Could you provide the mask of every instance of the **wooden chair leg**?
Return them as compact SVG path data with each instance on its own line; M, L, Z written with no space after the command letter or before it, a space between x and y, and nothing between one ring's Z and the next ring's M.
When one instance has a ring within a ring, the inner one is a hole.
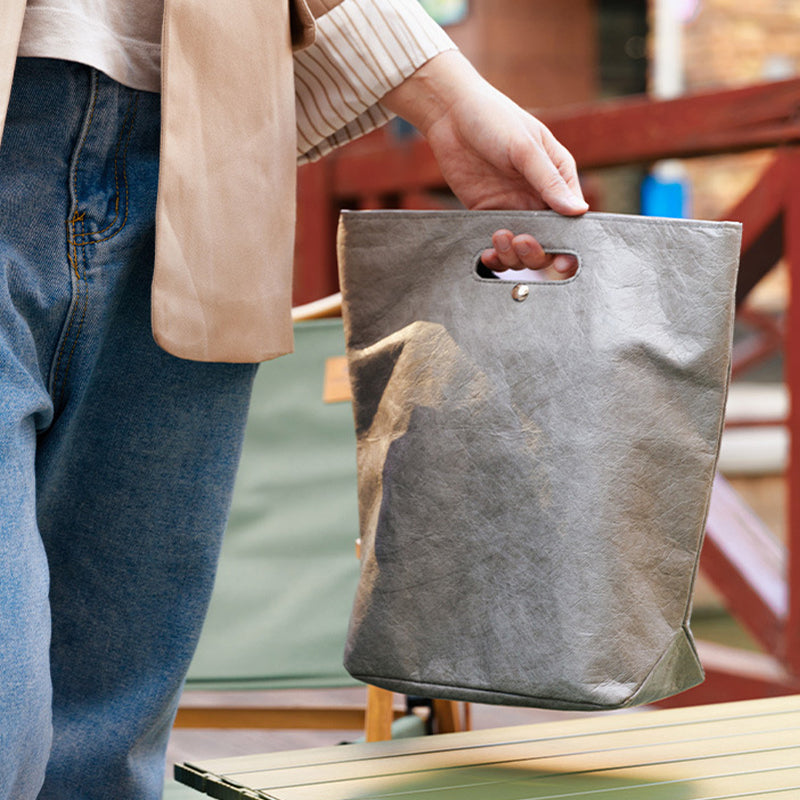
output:
M367 742L381 741L391 739L391 727L393 719L393 692L374 686L368 686L365 721L365 738Z
M463 707L463 716L464 730L468 731L472 729L472 705L468 702L464 702Z
M464 703L466 712L462 720L460 709L461 704L456 701L449 700L435 699L433 702L433 710L437 733L446 733L459 732L469 729L469 705Z

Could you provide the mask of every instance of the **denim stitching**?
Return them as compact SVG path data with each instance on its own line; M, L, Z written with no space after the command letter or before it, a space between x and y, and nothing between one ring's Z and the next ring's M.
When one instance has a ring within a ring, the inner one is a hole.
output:
M64 394L72 360L81 334L88 308L88 280L86 274L86 246L107 241L121 232L126 226L129 213L129 185L127 177L127 154L138 110L139 92L135 93L129 103L117 141L114 156L115 215L111 222L97 232L85 230L87 212L78 210L78 192L77 183L85 144L92 127L99 90L96 77L94 77L92 99L84 134L78 146L72 178L72 193L75 210L66 223L67 229L68 259L75 278L75 297L69 320L59 350L54 371L53 386L54 401L59 404ZM120 185L120 174L124 197L124 214L120 226L105 237L98 239L92 238L112 229L119 221L121 192ZM61 374L62 364L66 354L66 361ZM80 318L75 325L79 307ZM69 354L65 351L69 345Z
M71 271L75 277L75 295L66 330L62 339L59 349L54 372L53 389L53 395L54 403L59 403L64 393L68 374L77 339L82 327L86 312L88 289L86 285L85 267L82 271L78 262L78 249L70 246L68 255ZM70 340L77 313L78 307L82 308L81 317L71 346L64 373L61 375L61 366L67 345ZM76 213L67 222L68 229L74 232L76 224L83 222L85 215Z
M88 244L98 244L109 240L121 232L126 227L129 211L129 184L127 178L127 154L137 114L139 95L137 91L131 99L116 146L114 158L115 215L112 221L104 228L98 231L86 231L76 232L73 227L70 243L78 247L82 247ZM119 219L120 191L120 171L124 195L124 204L125 210L120 227L101 239L91 238L102 234L112 229ZM76 173L77 175L78 162L76 162ZM123 138L125 143L122 147ZM122 151L120 159L120 148Z
M92 127L99 92L96 73L92 73L92 94L87 121L77 148L77 155L73 169L71 184L72 199L74 210L72 216L66 220L68 252L67 256L71 271L75 277L75 295L68 322L60 344L52 379L52 389L54 405L60 401L65 391L67 375L75 347L74 341L70 352L65 373L61 375L61 366L65 350L70 339L78 308L82 303L83 309L76 336L80 331L86 314L88 289L86 285L85 270L81 271L78 264L78 253L75 244L75 225L85 219L85 212L81 213L77 210L78 197L77 184L77 176L85 144Z
M88 308L88 284L85 267L85 250L80 250L83 266L81 270L78 265L78 247L68 256L76 277L76 287L75 302L72 309L67 330L60 347L56 366L56 374L57 382L60 370L60 366L73 324L79 307L81 308L81 315L76 328L63 373L60 377L60 386L57 397L54 397L54 404L60 404L66 388L66 384L72 361L83 326ZM73 234L77 223L84 224L85 214L77 215L77 212L70 222ZM83 283L83 291L80 290Z
M92 97L87 122L77 148L77 156L72 174L71 183L72 199L74 207L77 207L78 201L77 178L84 147L90 131L92 127L99 91L96 74L92 74ZM78 217L77 208L73 213L72 218L67 220L67 225L70 226ZM73 243L70 236L68 240L69 245Z

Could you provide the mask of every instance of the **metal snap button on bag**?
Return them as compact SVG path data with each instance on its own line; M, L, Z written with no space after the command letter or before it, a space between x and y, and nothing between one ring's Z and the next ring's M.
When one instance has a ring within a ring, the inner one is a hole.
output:
M523 284L516 284L513 288L511 293L514 300L521 302L528 298L529 293L529 289L527 285Z
M362 567L346 645L345 666L357 679L407 694L482 702L570 709L610 709L651 702L696 685L704 678L689 627L692 592L717 456L729 373L735 285L741 234L739 224L658 219L601 214L566 219L551 212L397 212L345 212L340 221L339 251L345 327L357 433ZM500 227L535 236L547 251L575 253L580 267L571 279L555 282L498 281L475 271L479 255Z

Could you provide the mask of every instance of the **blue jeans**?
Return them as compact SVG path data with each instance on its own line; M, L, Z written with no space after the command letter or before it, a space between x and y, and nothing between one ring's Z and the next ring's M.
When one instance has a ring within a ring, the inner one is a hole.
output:
M255 365L189 363L166 354L152 342L149 313L159 141L159 96L126 88L86 65L43 59L19 59L0 157L0 798L74 798L147 800L161 796L166 743L183 681L207 607L239 453Z

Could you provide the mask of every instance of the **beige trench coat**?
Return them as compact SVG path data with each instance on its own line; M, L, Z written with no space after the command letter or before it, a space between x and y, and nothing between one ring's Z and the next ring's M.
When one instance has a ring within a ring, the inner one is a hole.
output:
M268 360L292 350L291 299L295 201L296 141L292 49L313 43L316 20L342 0L242 0L234 5L211 0L166 0L162 58L162 148L156 222L156 259L152 298L152 320L155 339L169 353L193 360L246 362ZM0 132L5 118L26 0L0 0Z

